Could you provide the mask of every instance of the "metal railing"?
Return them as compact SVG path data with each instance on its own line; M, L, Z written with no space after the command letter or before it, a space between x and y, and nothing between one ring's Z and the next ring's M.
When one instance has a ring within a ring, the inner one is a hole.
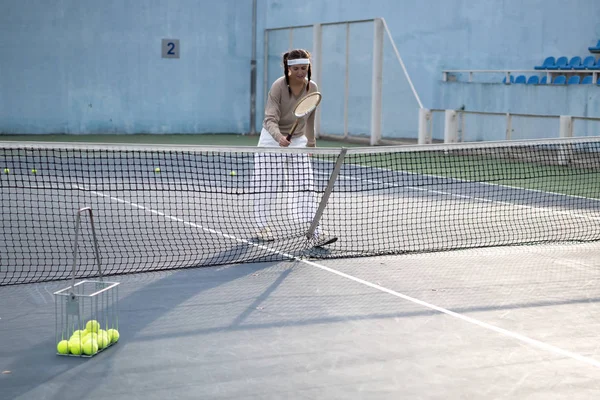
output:
M511 76L530 74L542 75L546 76L548 85L552 82L552 77L560 75L591 75L593 78L593 82L596 83L600 74L600 70L571 70L573 69L565 70L486 70L468 70L463 69L459 70L442 70L442 79L445 83L451 79L448 78L454 74L468 74L468 82L473 82L474 74L503 74L506 79L505 83L508 84L515 83L510 81Z
M502 117L504 121L504 140L514 140L514 118L518 117L528 119L555 119L558 123L558 133L557 137L565 138L579 136L595 136L600 135L600 123L597 129L586 127L586 132L580 132L585 129L575 129L583 123L599 123L600 117L589 117L562 115L546 115L538 114L489 112L458 110L436 109L421 109L419 112L419 123L418 144L429 144L433 142L433 124L434 114L438 114L443 113L444 117L443 132L443 142L448 143L465 142L466 131L465 122L465 116L474 115L492 117ZM517 139L535 139L526 135L522 135ZM593 131L593 135L588 134L590 130Z

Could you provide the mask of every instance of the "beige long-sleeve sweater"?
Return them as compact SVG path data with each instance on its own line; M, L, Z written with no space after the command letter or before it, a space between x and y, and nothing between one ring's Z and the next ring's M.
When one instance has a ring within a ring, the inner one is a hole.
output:
M265 117L263 122L263 126L277 142L283 136L287 136L291 129L296 119L293 110L298 101L307 94L318 91L317 85L311 80L308 92L306 89L306 85L298 96L289 93L285 78L282 76L273 83L269 92L265 112ZM314 120L316 115L314 111L307 117L301 118L295 131L292 137L299 137L306 134L309 147L315 147Z

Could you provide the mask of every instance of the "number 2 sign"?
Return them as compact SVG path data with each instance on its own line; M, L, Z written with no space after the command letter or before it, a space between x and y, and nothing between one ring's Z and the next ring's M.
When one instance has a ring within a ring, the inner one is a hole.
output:
M180 58L180 50L179 39L162 39L162 58Z

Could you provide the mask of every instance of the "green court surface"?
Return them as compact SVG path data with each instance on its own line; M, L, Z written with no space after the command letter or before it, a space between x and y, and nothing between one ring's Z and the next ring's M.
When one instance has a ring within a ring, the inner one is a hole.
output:
M500 155L478 155L478 156L448 153L440 150L435 152L426 152L382 153L369 158L356 158L354 161L352 156L347 157L347 163L360 164L367 167L375 167L414 173L425 176L433 176L458 179L462 181L488 183L526 189L538 190L547 192L587 198L600 198L600 172L588 166L571 163L564 165L555 165L551 158L545 159L520 160L504 158ZM584 176L587 184L575 185L573 181L582 180Z

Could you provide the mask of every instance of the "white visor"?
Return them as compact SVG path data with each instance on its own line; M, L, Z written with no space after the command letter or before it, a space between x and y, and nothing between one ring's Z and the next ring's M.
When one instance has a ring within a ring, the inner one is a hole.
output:
M301 59L297 59L287 60L287 64L288 66L297 65L306 65L310 64L310 60L307 58L299 58Z

